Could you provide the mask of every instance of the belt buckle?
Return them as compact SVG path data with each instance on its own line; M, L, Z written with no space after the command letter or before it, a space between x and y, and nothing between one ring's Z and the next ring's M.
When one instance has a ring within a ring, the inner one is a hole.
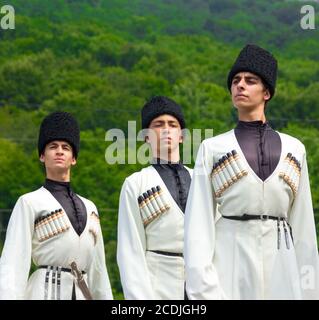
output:
M269 215L262 214L261 216L260 214L260 219L263 221L267 221L269 219Z

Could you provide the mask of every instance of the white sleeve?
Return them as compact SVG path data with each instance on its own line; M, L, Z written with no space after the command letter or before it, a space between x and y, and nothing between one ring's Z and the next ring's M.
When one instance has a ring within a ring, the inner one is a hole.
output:
M134 191L135 186L134 186L126 179L122 187L120 198L118 221L118 232L117 255L117 260L119 268L121 280L125 298L131 300L153 300L155 297L150 278L145 256L146 248L146 240L145 231L141 217L136 195Z
M213 155L207 151L204 141L199 148L196 161L185 213L185 227L184 250L186 273L186 289L189 299L203 300L226 298L219 283L217 272L213 264L214 251L215 245L215 226L216 204L209 175L213 166Z
M289 215L289 222L291 226L299 271L301 279L301 284L303 295L303 299L319 299L319 260L314 217L308 173L306 157L306 151L304 153L298 191Z
M95 248L93 263L91 265L88 271L88 285L93 298L93 299L98 300L113 300L112 291L108 274L106 265L105 256L105 250L103 236L102 231L100 226L97 237L97 242ZM94 212L97 212L96 207Z
M31 264L32 240L34 229L34 211L29 203L28 204L22 195L18 200L11 215L7 229L5 242L0 261L0 299L11 300L25 299L25 293Z

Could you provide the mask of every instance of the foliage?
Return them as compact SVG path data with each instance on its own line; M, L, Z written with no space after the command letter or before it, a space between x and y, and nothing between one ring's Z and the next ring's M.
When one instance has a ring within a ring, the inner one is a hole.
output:
M318 27L314 30L302 30L299 25L301 4L297 1L197 0L163 0L159 1L139 0L28 0L13 0L9 3L16 7L16 30L0 30L0 209L9 211L1 211L0 223L6 225L10 212L19 196L40 186L44 178L44 173L38 161L36 147L39 124L45 115L56 110L70 111L78 118L81 128L81 150L77 165L72 172L72 183L76 192L94 201L100 213L104 236L108 267L115 297L123 298L116 262L116 232L118 201L120 188L126 176L140 169L141 165L111 165L105 162L105 151L110 142L105 141L105 132L112 128L120 128L128 135L127 120L137 121L140 126L140 109L148 98L158 94L170 96L183 106L188 127L201 129L214 128L214 135L228 130L234 125L235 115L226 85L227 74L240 48L249 41L268 47L279 60L279 77L275 96L267 108L267 116L276 129L286 132L302 140L306 146L317 226L319 222L319 133L319 56ZM312 2L316 10L319 16L318 3Z

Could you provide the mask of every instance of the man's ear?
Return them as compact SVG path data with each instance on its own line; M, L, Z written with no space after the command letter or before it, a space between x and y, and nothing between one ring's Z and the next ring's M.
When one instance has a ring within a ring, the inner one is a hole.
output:
M44 163L45 161L43 152L40 156L39 161L40 159L40 162Z
M265 89L264 98L265 101L268 101L271 97L269 90L270 89Z
M186 138L186 130L188 129L180 129L180 132L179 143L183 143L184 141L185 136Z
M77 162L76 158L74 157L73 156L71 164L72 166L76 164Z

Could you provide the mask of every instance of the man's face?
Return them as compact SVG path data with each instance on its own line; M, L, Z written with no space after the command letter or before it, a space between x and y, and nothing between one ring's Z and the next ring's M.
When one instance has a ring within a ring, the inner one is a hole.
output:
M179 148L179 143L182 143L182 132L180 124L178 120L173 116L166 114L160 116L153 119L149 126L149 130L146 138L146 142L150 143L152 150L154 156L165 158L165 156L161 157L161 155L170 154L174 151Z
M246 110L253 110L261 106L264 106L265 102L270 99L270 94L268 89L266 89L262 82L261 78L254 74L249 72L240 72L235 75L232 81L231 89L232 99L233 104L237 109Z
M71 166L76 164L76 160L73 155L73 151L71 145L64 141L60 141L56 140L47 144L42 155L40 157L40 161L44 163L47 170L58 172L64 172L70 170Z

